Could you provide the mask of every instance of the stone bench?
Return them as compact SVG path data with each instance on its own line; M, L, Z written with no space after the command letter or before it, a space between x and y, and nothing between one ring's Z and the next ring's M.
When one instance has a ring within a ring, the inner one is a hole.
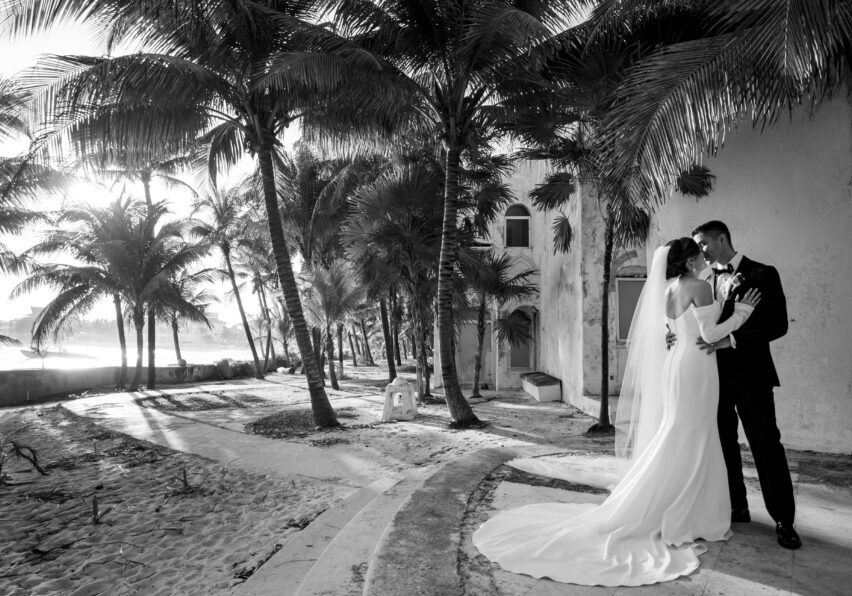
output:
M524 391L530 395L539 402L562 401L561 386L561 380L539 371L534 372L524 373L520 375Z

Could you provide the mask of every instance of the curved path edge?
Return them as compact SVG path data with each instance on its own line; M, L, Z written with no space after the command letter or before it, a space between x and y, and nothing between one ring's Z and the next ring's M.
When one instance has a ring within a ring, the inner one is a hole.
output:
M459 531L467 509L470 496L485 476L509 460L521 455L514 449L484 449L452 461L423 481L419 489L412 493L399 510L378 543L365 580L364 594L371 596L398 596L402 594L417 594L421 596L462 596L464 592L463 581L458 570L458 558L461 536Z

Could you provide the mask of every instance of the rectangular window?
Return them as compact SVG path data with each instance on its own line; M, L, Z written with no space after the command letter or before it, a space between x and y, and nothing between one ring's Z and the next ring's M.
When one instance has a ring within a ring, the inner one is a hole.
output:
M506 218L506 247L529 247L529 218L520 218L518 219Z
M645 282L645 278L616 278L617 341L626 341L633 316L640 294Z

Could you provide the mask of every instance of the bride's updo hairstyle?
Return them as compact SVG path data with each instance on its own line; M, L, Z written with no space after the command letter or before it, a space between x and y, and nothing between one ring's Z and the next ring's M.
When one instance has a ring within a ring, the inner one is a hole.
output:
M666 246L670 248L667 259L666 279L677 277L689 271L687 261L700 253L700 248L696 242L690 237L683 237L668 242Z

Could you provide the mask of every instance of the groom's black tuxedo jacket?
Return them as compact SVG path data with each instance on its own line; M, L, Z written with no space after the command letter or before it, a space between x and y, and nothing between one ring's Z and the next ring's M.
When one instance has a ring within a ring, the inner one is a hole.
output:
M734 309L735 300L751 288L756 287L761 293L761 300L748 320L733 335L736 345L735 349L726 349L716 352L721 381L756 386L780 386L768 343L785 335L788 329L786 302L778 273L774 267L762 264L743 257L735 274L742 274L742 283L729 296L723 305L720 321L730 317Z

